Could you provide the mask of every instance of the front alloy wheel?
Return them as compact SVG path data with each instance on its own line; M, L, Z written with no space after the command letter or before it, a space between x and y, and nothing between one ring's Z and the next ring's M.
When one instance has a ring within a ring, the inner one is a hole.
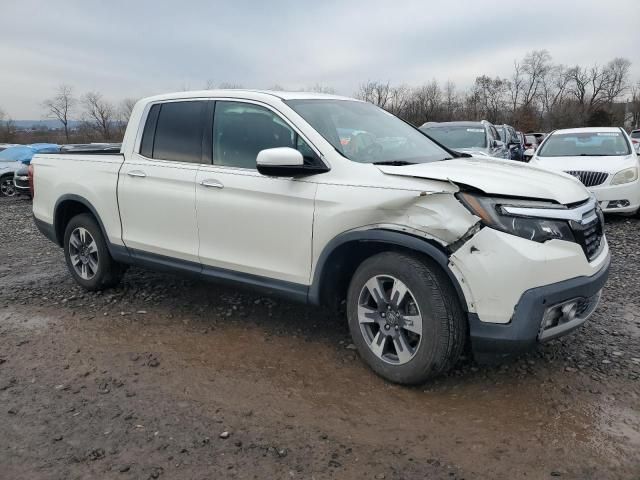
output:
M15 186L13 182L13 179L9 177L4 177L0 182L0 196L11 197L15 196L16 192Z
M402 281L390 275L376 275L368 280L360 292L358 304L358 319L362 335L371 351L382 361L395 365L400 365L408 362L415 356L422 337L422 317L414 295Z
M347 294L347 315L352 339L361 357L376 373L393 382L405 384L421 383L449 369L458 360L466 340L466 328L464 312L451 282L441 267L426 257L402 252L382 252L365 259L352 276Z

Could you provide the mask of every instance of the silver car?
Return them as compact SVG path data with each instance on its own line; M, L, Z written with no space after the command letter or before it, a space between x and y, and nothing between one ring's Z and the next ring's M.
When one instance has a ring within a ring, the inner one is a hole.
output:
M445 122L427 122L419 128L431 138L441 144L453 150L470 154L475 155L479 154L494 157L510 159L510 152L508 146L502 141L498 132L494 125L487 121L483 120L478 122L467 121Z

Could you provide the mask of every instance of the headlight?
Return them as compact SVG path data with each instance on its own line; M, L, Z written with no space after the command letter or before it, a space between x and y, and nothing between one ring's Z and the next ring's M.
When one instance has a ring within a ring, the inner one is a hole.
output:
M506 212L502 207L509 207L557 209L565 208L560 205L547 202L491 197L461 192L458 196L461 201L472 213L481 218L486 226L540 243L554 239L564 240L574 242L573 233L567 221L525 217L512 215Z
M632 167L620 171L615 174L612 180L610 185L618 185L632 182L638 179L638 167Z

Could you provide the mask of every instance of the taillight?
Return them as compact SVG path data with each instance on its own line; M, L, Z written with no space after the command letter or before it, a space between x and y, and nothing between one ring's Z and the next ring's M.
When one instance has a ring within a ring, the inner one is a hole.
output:
M35 195L34 188L34 165L30 164L28 167L28 177L29 187L32 199L33 197L34 199L34 193Z

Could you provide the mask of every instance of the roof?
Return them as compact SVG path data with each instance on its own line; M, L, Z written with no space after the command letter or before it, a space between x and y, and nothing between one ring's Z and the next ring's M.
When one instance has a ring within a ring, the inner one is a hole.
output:
M283 100L304 99L328 99L358 101L352 98L330 94L307 92L279 91L265 90L242 89L219 89L215 90L186 91L169 93L145 98L144 101L154 101L195 98L238 98L259 100L262 99L271 99L278 98Z
M485 124L480 121L453 121L451 122L428 122L423 124L421 128L426 127L424 128L439 127L453 126L468 127L480 127L484 128Z
M609 133L618 132L619 134L620 130L618 127L580 127L582 128L561 129L553 131L553 134L559 134L557 133L566 134L580 133L595 132L600 132L604 133L611 132Z

